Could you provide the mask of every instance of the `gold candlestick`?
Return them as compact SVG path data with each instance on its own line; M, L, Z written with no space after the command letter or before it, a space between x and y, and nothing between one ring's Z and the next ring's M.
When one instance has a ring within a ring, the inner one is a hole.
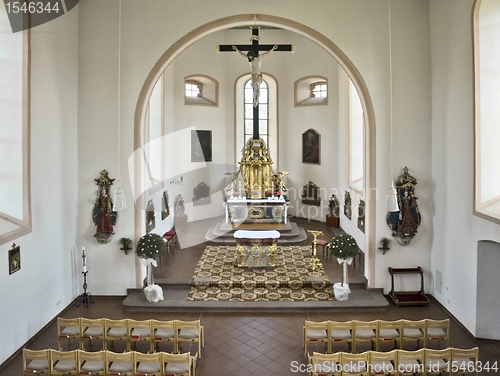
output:
M313 251L313 256L311 261L309 264L309 270L310 268L313 273L316 271L316 268L321 267L321 263L317 257L317 245L316 240L317 236L321 235L324 233L322 231L314 230L306 230L314 237L312 245Z

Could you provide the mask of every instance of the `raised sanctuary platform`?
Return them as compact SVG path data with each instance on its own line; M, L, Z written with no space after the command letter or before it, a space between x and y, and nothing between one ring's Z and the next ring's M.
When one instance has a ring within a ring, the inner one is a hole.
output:
M205 239L209 244L226 245L235 245L234 233L238 230L245 230L260 231L275 230L279 232L280 236L278 240L278 245L292 245L303 244L307 239L307 235L304 229L298 226L295 222L287 221L287 223L279 227L277 227L271 224L242 224L236 227L230 223L218 222L214 227L210 227L205 235Z

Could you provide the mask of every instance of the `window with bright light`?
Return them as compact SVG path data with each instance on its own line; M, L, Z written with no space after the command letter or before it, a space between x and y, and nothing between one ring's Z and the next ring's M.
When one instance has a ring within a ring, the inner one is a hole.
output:
M185 87L184 96L186 105L211 106L218 107L218 81L217 81L211 77L201 74L196 74L185 77L184 82Z
M327 97L327 86L326 82L321 82L323 83L316 83L312 85L311 86L311 96L317 98L323 98Z
M476 2L474 12L475 84L475 201L475 214L500 224L500 170L497 165L500 160L500 107L500 34L500 3L496 0L484 0Z
M185 83L186 97L199 97L202 89L202 84L194 81L189 81Z
M263 80L260 86L259 106L259 111L258 115L259 119L259 136L265 141L267 146L269 143L268 131L269 125L269 102L268 87L266 82ZM244 135L244 139L245 145L249 138L253 138L253 89L251 85L251 80L248 80L245 85L244 92L244 122L245 126Z

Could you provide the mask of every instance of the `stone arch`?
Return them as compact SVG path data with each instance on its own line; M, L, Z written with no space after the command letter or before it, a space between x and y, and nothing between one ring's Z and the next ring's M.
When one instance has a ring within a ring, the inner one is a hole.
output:
M138 98L134 119L134 151L142 147L144 122L148 101L155 84L162 73L167 67L178 55L192 44L206 36L214 32L234 27L255 24L278 27L294 32L307 38L325 49L345 71L357 89L361 102L365 119L365 192L366 208L365 221L366 225L365 232L365 250L366 254L365 273L368 283L368 287L374 287L375 279L375 257L376 185L376 144L375 140L376 132L374 110L372 101L366 83L357 68L347 56L332 41L316 30L292 20L276 16L260 14L245 14L226 17L205 24L191 31L172 45L160 58L150 72L144 83ZM136 265L136 280L139 287L141 284L140 265ZM135 224L142 219L140 211L136 205L135 214ZM143 176L140 172L141 165L137 159L135 165L136 176ZM136 238L141 237L136 226Z

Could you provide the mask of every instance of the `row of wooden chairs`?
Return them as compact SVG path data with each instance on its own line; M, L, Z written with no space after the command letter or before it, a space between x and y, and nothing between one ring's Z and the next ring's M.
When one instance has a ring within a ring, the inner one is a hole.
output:
M339 352L331 354L326 354L314 352L309 359L308 375L313 376L339 376L343 375L356 376L395 375L408 375L413 374L430 375L447 374L452 375L458 373L474 373L478 376L478 347L470 349L447 348L441 350L424 348L414 351L410 351L397 349L387 352L368 351L357 354L345 352Z
M303 329L303 345L306 359L308 354L307 345L313 343L324 343L326 353L332 353L332 344L347 343L351 352L356 354L356 344L363 342L371 342L372 350L379 351L381 343L394 341L394 348L396 348L399 340L399 349L404 349L405 343L410 342L415 342L418 348L421 342L426 349L431 341L437 341L440 349L442 341L446 343L446 347L449 347L449 319L441 320L424 319L416 321L402 319L394 321L377 320L369 321L363 321L353 320L345 322L330 321L316 322L306 320Z
M88 352L81 350L60 351L52 349L36 350L23 349L23 365L24 375L44 374L52 376L72 375L120 376L165 376L169 375L184 376L194 376L196 367L196 356L191 356L190 353L172 354L165 352L158 352L149 354L133 351L121 353L117 353L107 350L102 350L94 352Z
M143 341L148 341L150 346L149 353L155 352L155 348L158 349L161 342L173 342L174 349L172 353L178 353L185 342L198 342L198 355L201 357L201 348L204 347L204 329L199 320L191 321L174 320L162 321L153 319L145 320L124 319L116 320L104 318L96 319L78 318L68 319L59 317L57 320L59 350L62 350L61 340L68 339L68 345L73 338L79 341L79 349L83 350L87 340L91 347L93 340L102 340L103 345L102 349L106 351L109 341L113 347L117 340L125 341L126 347L126 351L130 351L132 344L135 350L138 342Z

